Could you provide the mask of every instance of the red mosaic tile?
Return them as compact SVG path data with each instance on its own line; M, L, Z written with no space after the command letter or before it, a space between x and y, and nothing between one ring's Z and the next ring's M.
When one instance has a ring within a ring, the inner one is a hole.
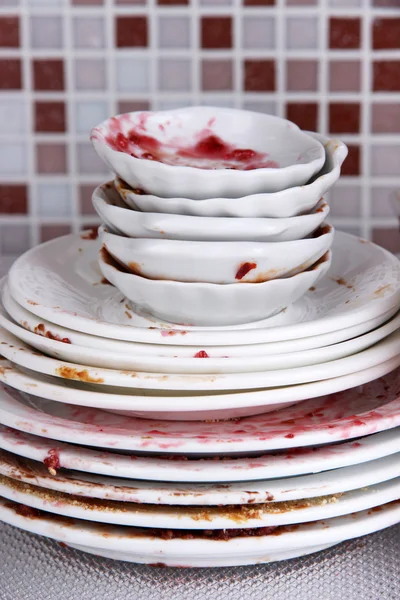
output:
M378 18L373 21L373 28L372 32L373 38L373 49L379 50L386 49L400 49L400 18L392 18Z
M331 134L342 133L347 133L354 134L360 132L361 106L359 103L350 103L337 102L329 104L329 130Z
M271 6L275 5L275 0L243 0L243 4L246 6Z
M359 92L361 89L361 61L357 61L338 60L329 62L329 90L335 92Z
M361 22L360 18L343 18L331 17L329 23L329 47L332 49L356 49L360 48L361 40Z
M26 184L5 184L0 184L0 214L27 214L28 210L28 192Z
M221 49L232 48L232 18L229 16L214 16L212 17L202 17L201 22L201 47L205 49Z
M318 62L315 60L288 60L286 65L287 71L287 91L317 91L318 87Z
M189 0L157 0L157 4L160 5L166 6L167 5L187 5L189 4Z
M143 16L118 16L116 19L116 44L118 48L127 47L147 47L148 43L148 26L147 17Z
M45 225L41 225L40 230L40 239L41 243L51 240L58 237L70 234L72 230L70 225L64 224L47 224Z
M372 241L377 244L385 248L393 253L400 253L400 233L398 228L374 228L372 232Z
M65 102L59 101L50 102L42 101L37 101L35 104L35 131L38 132L55 133L66 132L66 109Z
M244 90L251 92L271 92L276 90L276 84L275 61L267 59L248 59L244 61Z
M374 103L371 108L371 129L373 133L400 133L400 103Z
M373 91L400 91L400 60L382 60L382 61L373 61Z
M20 26L19 17L15 16L2 16L0 19L0 47L18 48L20 45Z
M35 90L42 91L64 91L64 64L62 59L33 59L33 85Z
M117 110L118 114L121 114L130 112L141 111L145 111L150 110L150 102L146 100L134 100L130 101L129 100L123 101L118 102Z
M361 150L359 146L355 145L347 144L348 148L348 155L343 164L341 168L341 174L348 176L355 176L360 175L361 171Z
M286 114L287 118L297 124L302 129L316 131L318 128L317 124L318 122L318 115L319 107L317 103L311 102L307 103L293 102L286 103Z
M233 60L203 60L201 67L202 76L201 81L201 86L203 91L229 91L233 89Z
M96 213L92 203L92 196L94 188L93 184L81 184L79 187L79 200L80 214L85 215L95 215Z
M20 58L16 59L6 58L4 59L0 59L0 90L8 90L12 89L15 90L22 89L22 67Z
M36 172L42 174L63 174L67 172L67 149L65 144L61 143L38 143L36 146Z

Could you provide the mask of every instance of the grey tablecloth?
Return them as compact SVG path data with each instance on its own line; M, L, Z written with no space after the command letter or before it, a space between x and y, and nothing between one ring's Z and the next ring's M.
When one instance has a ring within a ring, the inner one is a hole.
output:
M55 543L0 523L0 600L199 600L246 599L259 600L400 600L400 525L370 536L347 542L317 554L280 563L252 567L209 569L159 569L138 565L115 562L61 547ZM0 277L6 273L13 260L0 260Z

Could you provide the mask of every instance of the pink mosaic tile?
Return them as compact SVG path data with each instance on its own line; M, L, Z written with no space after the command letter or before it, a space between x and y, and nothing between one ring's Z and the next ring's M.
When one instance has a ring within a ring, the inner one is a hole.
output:
M65 144L61 143L51 143L41 142L36 144L36 169L38 174L60 174L67 173L67 149Z
M201 83L203 91L228 91L233 89L233 64L232 60L208 60L206 59L202 61L202 70Z
M371 109L371 129L373 133L400 133L400 105L397 103L386 103L373 103Z
M288 60L286 64L287 91L318 91L318 61L314 60Z
M361 89L361 61L357 60L332 60L329 64L329 90L332 92L359 92Z

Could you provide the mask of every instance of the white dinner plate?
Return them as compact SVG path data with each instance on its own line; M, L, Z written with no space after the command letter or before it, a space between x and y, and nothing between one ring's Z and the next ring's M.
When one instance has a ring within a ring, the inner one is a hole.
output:
M0 520L30 532L34 533L105 556L137 562L175 566L224 566L267 562L271 560L271 555L292 556L311 548L325 546L371 533L395 524L400 521L400 503L396 501L382 506L380 510L367 510L340 517L293 526L284 526L278 529L260 529L257 537L257 530L239 531L239 535L228 540L214 539L208 534L203 532L169 531L170 535L165 535L165 530L145 529L101 524L77 519L66 518L46 512L26 510L23 505L0 498Z
M155 389L162 381L173 384L176 378L181 379L181 374L197 374L208 375L248 373L253 374L260 371L269 371L273 377L277 370L282 369L283 376L288 373L287 369L325 364L321 369L328 379L332 361L353 356L371 347L388 336L400 327L400 313L387 323L364 335L347 341L323 348L274 356L213 358L200 354L190 358L177 358L119 354L56 341L30 332L16 325L8 317L0 303L0 342L3 356L15 363L43 374L113 386L132 388L147 386ZM170 374L171 382L159 378L165 374ZM32 347L52 357L40 355ZM154 381L144 373L154 373ZM254 380L256 387L261 387L256 376ZM250 389L252 385L248 384L244 386ZM313 373L319 374L316 368ZM312 372L309 380L313 380Z
M127 310L121 294L112 286L100 284L102 279L97 262L99 241L84 239L86 234L65 236L37 246L20 257L12 266L8 280L12 297L25 308L40 317L68 328L108 338L162 344L183 345L203 345L250 344L289 340L323 334L356 325L381 315L400 304L400 261L387 251L371 243L338 231L332 248L333 260L328 276L319 282L316 288L280 314L260 322L225 328L206 328L182 327L158 321L151 317L137 314Z
M393 455L359 465L328 471L321 474L314 474L297 477L280 478L250 482L222 484L216 483L201 484L170 483L121 479L62 470L57 473L49 462L51 474L44 464L20 458L13 454L0 450L0 475L42 488L75 496L141 504L180 506L209 506L246 505L256 506L267 502L282 502L312 498L353 491L400 477L400 452Z
M378 459L391 455L399 451L399 428L391 429L360 438L354 441L276 451L258 456L252 454L238 458L221 456L188 460L186 456L174 455L146 456L142 454L120 454L116 452L99 451L75 444L69 444L22 432L12 428L0 425L0 448L20 456L42 462L54 475L60 468L119 478L169 482L194 483L213 482L217 483L249 481L305 475L366 463L376 463Z
M362 489L340 494L326 495L313 498L249 505L207 506L174 506L143 504L86 498L49 490L0 475L0 496L33 508L68 517L103 523L136 527L147 527L181 529L228 529L279 526L332 518L368 509L400 499L400 477Z
M3 280L0 284L2 291L2 300L4 308L14 321L28 331L46 338L46 352L53 355L52 351L56 349L57 345L47 344L47 342L64 340L75 346L82 346L97 351L96 356L103 356L112 352L127 357L131 355L145 357L159 357L192 358L202 350L211 358L224 358L228 356L242 359L246 357L275 357L280 354L296 353L328 346L359 337L365 333L373 330L389 320L397 312L397 306L384 314L359 324L325 334L285 341L256 344L221 346L191 346L139 343L100 337L68 329L40 318L24 308L13 299L8 288L7 280ZM16 333L17 329L9 327L10 331L28 343L34 345L32 336L23 337L22 332Z
M129 418L99 410L50 401L3 386L0 395L0 423L19 430L56 440L103 448L162 453L201 454L246 453L331 443L356 438L400 426L399 368L386 376L365 385L336 394L313 399L267 414L221 422L186 422Z

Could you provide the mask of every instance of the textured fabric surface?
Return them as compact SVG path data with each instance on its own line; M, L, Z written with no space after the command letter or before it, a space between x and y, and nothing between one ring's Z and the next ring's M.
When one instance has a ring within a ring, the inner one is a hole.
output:
M283 562L251 567L208 569L188 569L156 568L108 560L63 547L56 543L0 523L0 596L1 600L179 600L220 600L224 598L231 600L242 600L247 598L265 600L398 600L400 596L400 525L372 535L347 542L314 555Z

